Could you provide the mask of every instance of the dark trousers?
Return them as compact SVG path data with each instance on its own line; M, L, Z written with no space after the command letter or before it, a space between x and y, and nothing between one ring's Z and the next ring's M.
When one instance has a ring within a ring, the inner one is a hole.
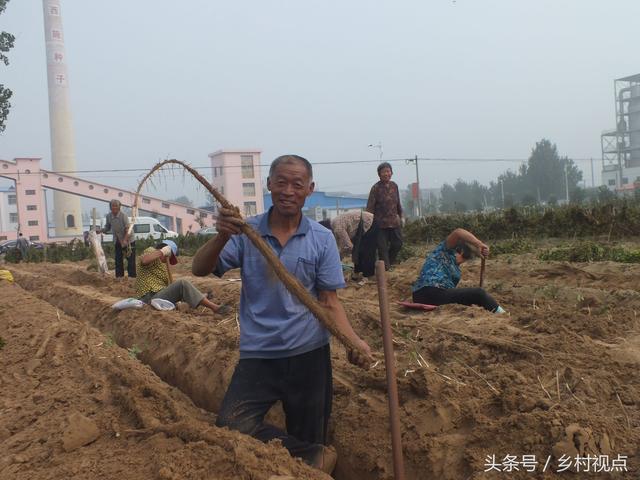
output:
M383 260L385 264L385 268L388 270L391 265L395 264L397 255L403 245L401 228L379 228L377 236L377 246L379 259Z
M360 226L353 242L354 246L352 257L355 273L362 272L363 276L368 277L375 275L375 264L377 257L377 241L378 229L375 222L367 232L361 231Z
M426 286L414 292L412 296L414 302L423 304L440 305L456 303L466 305L478 305L490 311L495 311L498 305L494 298L481 288L455 288L447 289L429 286Z
M124 277L124 255L123 248L119 241L116 238L115 243L115 273L116 277ZM127 259L127 271L129 278L136 278L136 265L135 242L131 242L131 255Z
M224 426L252 436L265 443L273 439L279 439L292 456L299 457L309 464L315 463L326 441L328 422L330 416L332 403L332 381L330 349L328 345L310 352L292 357L277 359L243 359L239 360L224 398L217 420L216 425L220 427ZM282 403L286 418L286 432L264 422L264 417L269 410L279 399Z

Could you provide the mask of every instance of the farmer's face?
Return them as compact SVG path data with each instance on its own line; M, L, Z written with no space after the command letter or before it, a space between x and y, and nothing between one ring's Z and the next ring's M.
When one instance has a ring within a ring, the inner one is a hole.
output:
M455 256L456 262L459 266L467 260L464 258L462 253L460 253L456 252Z
M304 205L306 198L314 191L314 184L304 164L298 161L294 161L289 163L282 163L278 165L273 173L267 180L267 187L271 194L274 209L280 214L284 216L295 216L300 213Z
M392 172L390 168L386 167L382 169L381 169L379 173L379 177L380 179L383 183L387 183L391 180L392 174Z
M118 204L111 204L110 207L111 212L114 216L118 214L120 211L120 205Z

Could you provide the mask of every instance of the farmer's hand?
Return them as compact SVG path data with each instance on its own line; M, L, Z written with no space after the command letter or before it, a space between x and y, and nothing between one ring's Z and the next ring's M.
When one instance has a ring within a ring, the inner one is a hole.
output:
M374 360L370 348L366 342L358 338L356 342L360 348L361 351L351 350L353 349L347 349L347 355L349 362L362 368L368 370L370 366Z
M171 247L166 245L165 244L160 250L165 258L169 258L171 256L172 252Z
M237 234L241 233L240 226L244 224L244 220L237 217L234 211L229 209L221 208L218 213L218 216L216 224L216 228L219 233L230 235Z
M478 245L478 249L480 253L481 257L485 258L489 256L489 247L485 244L481 243Z

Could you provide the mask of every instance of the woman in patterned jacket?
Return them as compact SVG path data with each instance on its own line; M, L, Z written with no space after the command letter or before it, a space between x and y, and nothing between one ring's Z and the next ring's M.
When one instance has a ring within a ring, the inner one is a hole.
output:
M214 312L223 315L231 309L228 305L219 305L210 301L207 297L193 286L188 280L182 279L169 283L169 264L173 265L177 264L178 247L172 240L164 240L155 247L148 247L139 259L136 282L136 293L138 298L146 303L156 298L167 300L173 303L184 300L192 309L201 305L208 308Z

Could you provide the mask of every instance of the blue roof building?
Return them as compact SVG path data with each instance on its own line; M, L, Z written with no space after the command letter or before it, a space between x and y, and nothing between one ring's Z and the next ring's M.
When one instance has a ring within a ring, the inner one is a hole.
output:
M303 210L304 215L317 220L322 220L328 218L333 218L339 214L349 210L357 209L361 210L365 208L367 203L367 198L348 197L328 194L324 192L315 191L306 200ZM272 205L271 194L268 192L264 194L264 206L266 212Z

